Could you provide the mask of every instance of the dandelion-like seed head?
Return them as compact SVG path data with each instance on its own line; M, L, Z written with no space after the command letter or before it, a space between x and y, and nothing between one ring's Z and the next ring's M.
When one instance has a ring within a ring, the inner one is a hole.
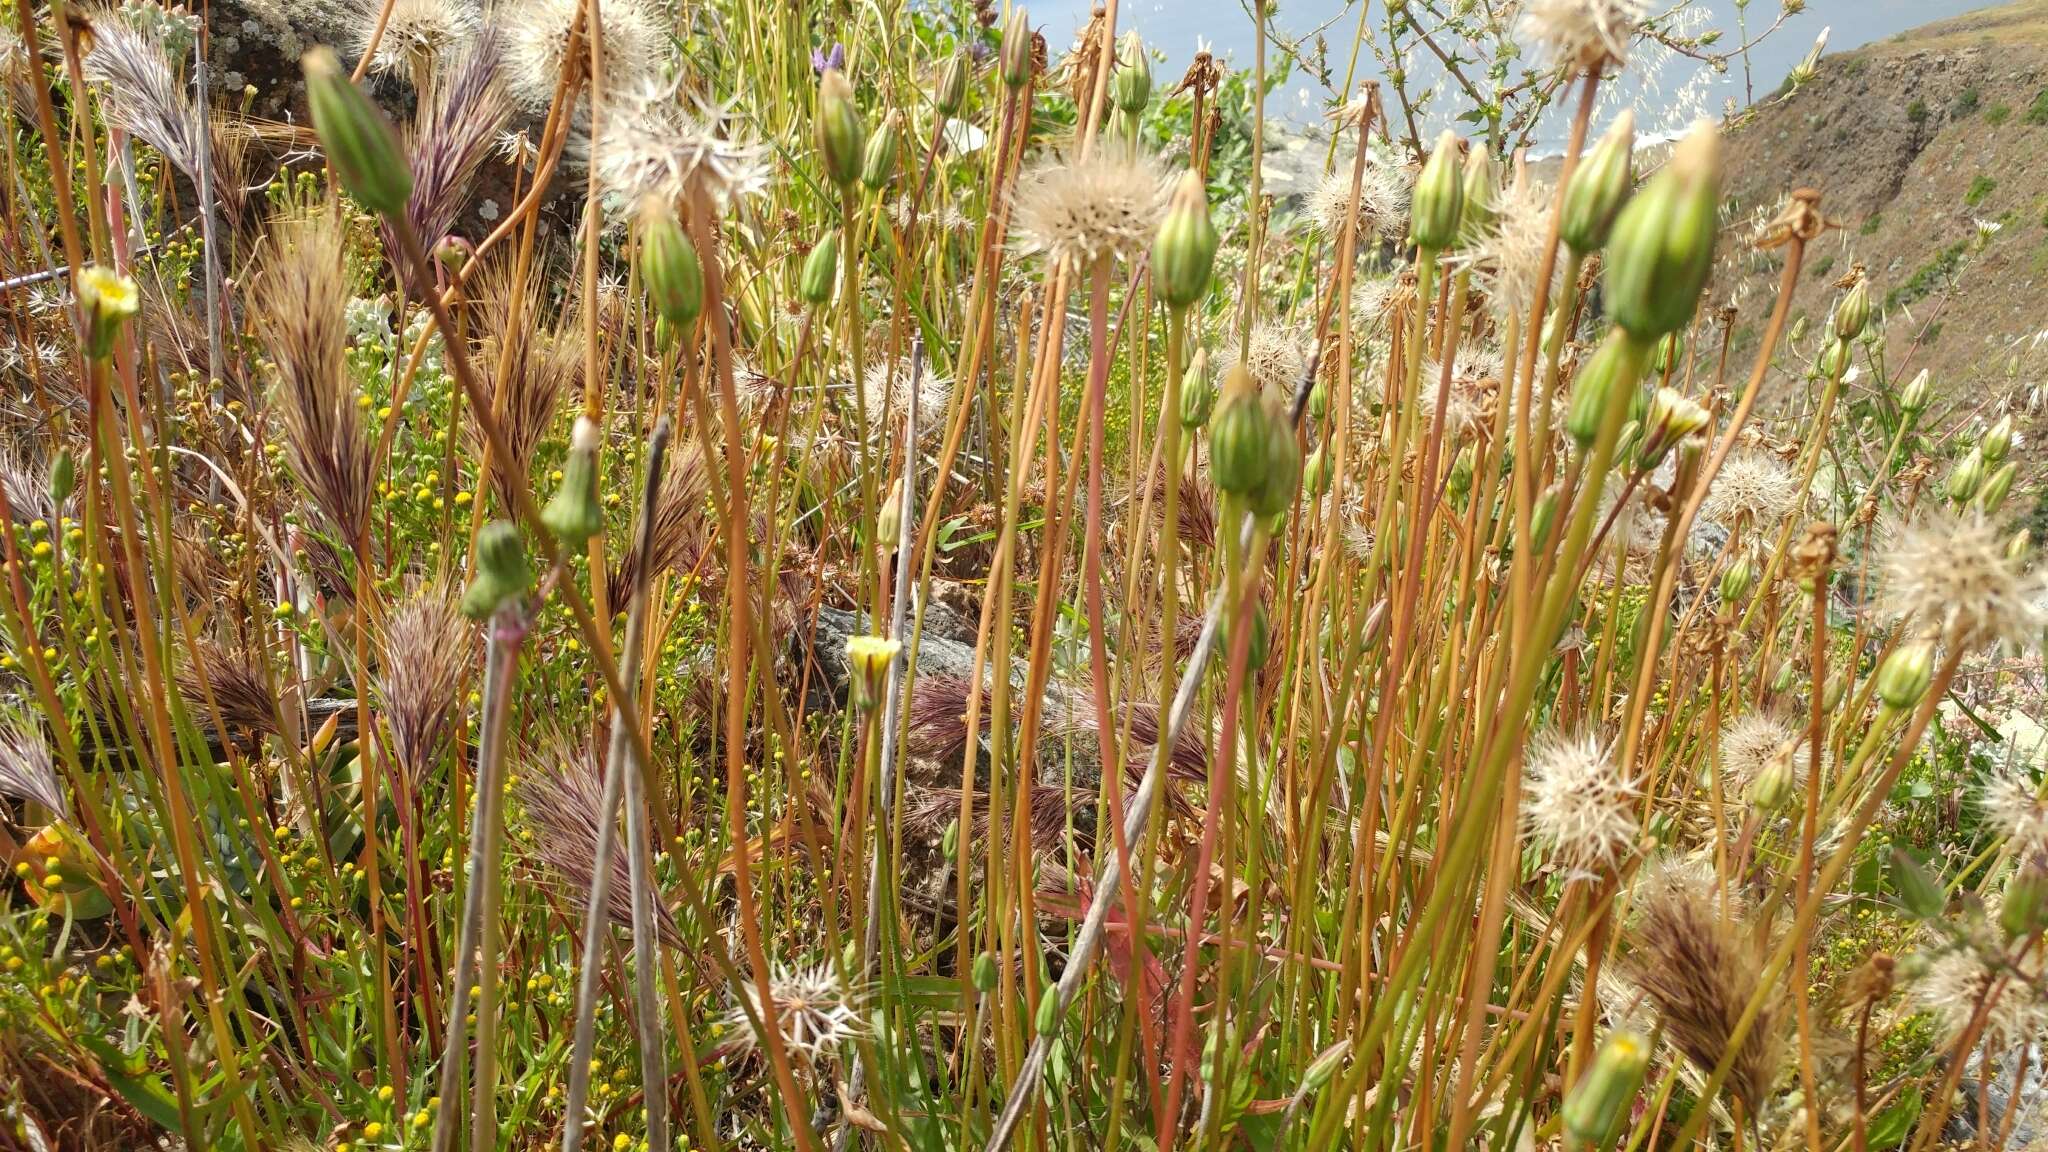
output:
M1537 44L1553 62L1575 66L1586 72L1601 72L1610 64L1625 64L1632 35L1648 12L1641 0L1528 0L1521 13L1520 28L1523 36Z
M1716 477L1702 504L1702 513L1712 521L1732 529L1740 522L1753 526L1771 524L1792 511L1799 498L1797 479L1788 467L1774 457L1758 450L1748 450L1731 455Z
M762 1007L756 986L750 981L741 982L740 993L765 1027L776 1027L786 1051L812 1065L833 1058L840 1048L865 1030L856 999L827 964L803 968L779 970L771 974L769 993L773 1015ZM726 1023L743 1047L752 1048L761 1039L737 1004L728 1014Z
M1274 323L1262 322L1253 327L1242 361L1245 368L1263 389L1285 396L1292 396L1307 369L1308 354L1296 333ZM1237 360L1234 352L1226 355L1226 371Z
M1943 1034L1951 1042L1963 1035L1980 1009L1986 1012L1979 1039L1988 1051L2048 1034L2048 1004L2025 979L2007 977L1971 948L1958 948L1936 957L1912 989L1913 1002L1934 1016ZM1986 997L1995 990L1995 999Z
M468 45L482 26L483 14L475 0L395 0L370 62L370 73L414 82L437 67L453 61ZM360 32L357 55L368 49L381 3L368 4L357 26Z
M1163 217L1171 186L1159 163L1147 155L1117 155L1115 149L1104 149L1085 161L1044 165L1024 177L1017 192L1012 229L1025 251L1045 253L1055 260L1071 258L1079 265L1112 256L1132 256L1151 241Z
M1592 734L1568 735L1552 732L1534 740L1527 757L1524 811L1526 833L1550 848L1553 860L1573 878L1599 876L1612 872L1631 850L1637 837L1636 803L1640 793L1622 774L1607 749Z
M907 357L894 360L879 359L869 364L860 380L860 401L866 405L872 433L878 437L898 436L911 394L911 366ZM935 373L927 362L917 383L919 440L937 436L942 429L943 418L952 396L952 381ZM886 413L890 423L885 427L882 419Z
M2048 801L2042 798L2040 785L2023 770L2013 765L2005 765L1993 770L1979 789L1977 803L1987 822L2005 838L2015 854L2022 857L2037 850L2048 849Z
M489 14L503 35L503 67L508 94L527 111L538 112L551 103L564 65L577 66L579 61L564 59L570 33L582 0L501 0ZM668 56L668 38L656 9L646 0L609 0L599 6L603 28L603 60L607 93L633 93L658 80Z
M1370 155L1360 178L1357 201L1357 235L1399 242L1405 238L1410 185L1404 170ZM1349 165L1341 164L1311 191L1304 203L1307 213L1325 237L1333 241L1340 237L1352 202L1352 171Z
M1752 712L1736 718L1725 725L1720 738L1720 752L1723 771L1739 787L1745 787L1786 757L1792 761L1795 782L1801 782L1808 763L1805 734L1785 722L1764 713Z
M1957 515L1937 511L1927 513L1896 530L1884 560L1882 605L1893 620L1911 620L1945 644L1960 650L2004 643L2024 644L2039 636L2044 620L2039 603L2043 583L2007 555L2006 540L1998 527L1976 511Z
M636 204L649 195L672 203L700 193L716 202L761 191L769 177L765 151L758 145L730 133L726 115L717 109L688 109L673 88L651 80L613 100L594 137L586 137L580 146L606 196L620 204Z
M1497 316L1526 316L1534 302L1548 245L1548 223L1555 195L1549 185L1536 179L1520 178L1510 183L1495 202L1493 222L1475 243L1459 259L1473 269Z

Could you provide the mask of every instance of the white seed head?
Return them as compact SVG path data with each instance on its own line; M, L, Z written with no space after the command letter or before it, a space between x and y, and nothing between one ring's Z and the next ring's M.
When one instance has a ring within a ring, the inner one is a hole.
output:
M1101 257L1134 255L1150 243L1163 217L1171 187L1163 170L1150 156L1115 155L1115 149L1106 149L1085 160L1044 165L1025 175L1017 191L1012 227L1023 251L1044 253L1056 260L1069 257L1084 266Z
M672 88L651 81L616 97L607 106L595 137L583 137L580 147L607 197L620 205L633 205L650 195L672 202L700 193L717 202L758 192L766 187L768 171L764 149L734 134L718 110L686 108Z
M1977 803L1987 822L2005 839L2015 855L2024 856L2037 850L2048 849L2048 801L2041 797L2041 786L2022 769L2013 765L2001 765L1989 774L1980 788Z
M1881 605L1893 620L1910 620L1946 645L1964 650L2007 642L2019 645L2038 639L2044 622L2040 579L2007 556L2005 536L1996 525L1974 511L1956 515L1935 510L1895 529L1884 559Z
M1709 519L1732 530L1740 521L1753 528L1773 524L1793 510L1799 499L1797 477L1781 461L1761 451L1747 450L1730 456L1715 479L1702 504L1702 513Z
M1308 354L1296 333L1275 323L1261 322L1254 325L1242 360L1245 367L1262 388L1286 397L1292 397L1307 369ZM1237 362L1235 350L1228 350L1221 367L1226 370Z
M1795 787L1802 786L1810 760L1804 733L1783 721L1760 712L1750 712L1724 724L1720 739L1721 766L1731 791L1741 791L1781 760L1790 759Z
M753 981L742 980L739 991L766 1026L777 1027L785 1049L810 1065L832 1057L865 1028L855 999L827 964L772 972L769 989L774 1015L772 1021L762 1007ZM727 1014L726 1025L749 1048L760 1040L738 1005Z
M370 73L412 81L454 60L471 44L482 25L483 15L475 0L395 0L370 65ZM376 25L378 4L371 3L359 21L358 55L369 46L368 40Z
M1608 63L1625 64L1632 35L1647 13L1642 0L1527 0L1520 17L1521 35L1538 45L1553 63L1572 64L1587 70L1602 70Z
M503 35L503 74L508 96L531 113L541 111L552 101L564 63L569 34L582 0L500 0L489 14ZM669 56L669 40L659 13L647 0L608 0L600 5L602 28L602 55L606 94L634 93L659 80Z
M1936 958L1912 989L1912 999L1917 1005L1935 1016L1946 1039L1953 1041L1964 1033L1986 1000L1987 991L1996 994L1989 1002L1979 1040L1987 1051L1997 1051L2012 1043L2036 1039L2048 1032L2048 1004L2028 982L1989 965L1975 950L1959 947Z
M1590 734L1570 736L1554 732L1539 736L1528 750L1523 818L1527 835L1548 847L1555 863L1573 877L1594 877L1609 873L1631 852L1638 835L1637 811L1638 790L1624 777L1605 748Z
M1459 262L1472 269L1497 317L1519 316L1525 319L1533 306L1548 248L1548 224L1553 211L1554 192L1546 182L1527 178L1514 180L1497 198L1492 222L1476 243L1460 254ZM1559 274L1553 266L1553 281Z

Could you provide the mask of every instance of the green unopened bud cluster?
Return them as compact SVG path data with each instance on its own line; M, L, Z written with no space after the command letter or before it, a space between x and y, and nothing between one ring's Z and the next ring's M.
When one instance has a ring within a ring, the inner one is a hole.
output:
M695 249L671 206L658 199L650 198L642 204L640 219L641 257L641 278L646 287L650 303L659 318L678 331L695 320L703 309L704 285L701 264Z
M1717 129L1702 123L1678 145L1666 166L1620 210L1606 248L1605 303L1616 325L1646 346L1689 325L1711 269L1718 226L1720 175L1720 147Z
M478 534L472 580L463 593L459 606L463 614L474 620L486 620L510 603L525 595L533 579L519 531L513 524L501 520L487 523Z
M1577 1152L1605 1152L1618 1137L1647 1072L1650 1054L1649 1041L1632 1031L1620 1030L1611 1033L1602 1043L1593 1060L1567 1096L1560 1115L1567 1148Z
M1294 430L1278 397L1262 391L1241 363L1229 369L1211 431L1210 461L1212 479L1219 491L1242 500L1254 514L1264 517L1276 516L1290 507L1300 484L1302 460Z

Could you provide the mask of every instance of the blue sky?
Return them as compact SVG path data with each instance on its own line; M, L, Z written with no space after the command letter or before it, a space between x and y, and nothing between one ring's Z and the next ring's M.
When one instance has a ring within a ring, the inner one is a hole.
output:
M1823 28L1830 28L1829 51L1843 50L1947 16L1996 5L1982 0L1809 0L1805 8L1751 54L1755 92L1768 93L1809 49ZM1134 28L1169 60L1159 71L1163 82L1175 81L1202 39L1243 67L1249 67L1254 44L1249 0L1121 0L1119 30ZM1718 78L1689 61L1677 58L1662 65L1654 97L1634 96L1639 118L1653 121L1660 106L1677 122L1696 112L1717 110L1730 97L1742 101L1742 79L1739 67ZM1362 0L1278 0L1276 22L1282 33L1299 37L1327 24L1331 58L1340 81ZM1033 23L1042 26L1054 51L1064 46L1100 0L1025 0ZM1313 117L1329 93L1297 75L1276 113ZM1723 44L1735 43L1735 0L1698 0L1706 26L1724 29ZM1751 30L1775 17L1779 0L1750 0ZM1381 0L1372 0L1374 21L1381 18Z

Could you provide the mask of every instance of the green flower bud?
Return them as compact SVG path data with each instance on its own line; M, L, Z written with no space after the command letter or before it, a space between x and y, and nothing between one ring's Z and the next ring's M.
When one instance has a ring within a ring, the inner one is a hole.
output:
M1211 430L1210 459L1211 480L1220 492L1245 497L1265 484L1273 438L1268 435L1268 409L1250 372L1240 363L1229 368Z
M971 76L971 62L964 52L956 52L943 66L936 80L933 97L936 110L941 117L951 117L958 113L965 101Z
M828 231L811 250L805 259L800 278L799 293L803 300L816 307L826 306L832 301L838 270L838 242L836 233Z
M1440 136L1415 185L1412 198L1410 242L1420 249L1436 252L1446 250L1456 242L1463 210L1464 192L1460 169L1461 165L1459 139L1454 131L1446 129Z
M1838 305L1834 319L1834 328L1837 339L1844 342L1852 341L1862 334L1867 326L1871 309L1867 279L1858 268L1853 283Z
M1839 709L1850 685L1850 679L1845 670L1838 669L1828 677L1823 687L1822 702L1824 711L1831 713Z
M1260 402L1265 411L1265 428L1268 441L1266 472L1263 482L1248 494L1247 504L1256 515L1278 518L1293 506L1302 481L1303 459L1296 432L1275 396L1261 396Z
M1908 414L1916 414L1923 410L1931 397L1930 371L1924 367L1899 394L1898 403L1901 410Z
M893 481L877 512L876 527L876 539L885 553L894 553L900 541L903 525L902 511L903 495L903 480L899 475Z
M1599 250L1605 243L1632 186L1633 113L1625 110L1596 146L1577 166L1566 188L1560 224L1560 238L1573 251L1583 256Z
M1783 694L1791 689L1797 674L1797 666L1792 660L1788 659L1781 662L1774 674L1772 685L1772 691L1777 694Z
M1986 470L1984 458L1980 448L1973 447L1950 473L1946 483L1946 493L1951 500L1958 504L1965 503L1973 497L1982 485Z
M1644 1080L1650 1056L1649 1044L1643 1037L1630 1031L1618 1030L1609 1034L1598 1050L1593 1061L1568 1094L1560 1115L1569 1148L1591 1152L1606 1152L1618 1136Z
M59 448L50 468L48 483L48 492L52 506L61 509L76 489L76 459L68 446Z
M1777 811L1792 798L1796 781L1796 767L1794 760L1799 745L1781 748L1770 757L1749 784L1747 798L1752 805L1763 811Z
M1556 487L1552 486L1540 493L1531 513L1531 548L1542 548L1548 543L1556 516L1559 497Z
M592 537L602 532L604 525L603 508L600 494L597 455L602 440L600 429L586 416L579 416L573 429L570 449L562 470L563 479L554 496L540 512L541 522L566 549L579 549Z
M1206 349L1198 349L1183 374L1180 389L1178 418L1183 428L1190 430L1201 428L1208 423L1216 402L1216 387L1208 377L1208 354Z
M1847 340L1835 339L1826 344L1816 359L1813 372L1817 378L1827 380L1838 380L1845 374L1851 358L1852 346Z
M1462 506L1464 499L1471 491L1476 469L1476 458L1473 445L1467 444L1459 452L1453 461L1451 470L1447 480L1447 488L1452 497Z
M1788 332L1787 337L1788 342L1794 344L1801 343L1808 329L1808 317L1802 314L1795 318Z
M1000 70L1004 84L1013 89L1024 87L1031 79L1034 70L1033 33L1029 27L1025 7L1014 6L1002 32L999 53Z
M1110 81L1110 97L1115 108L1134 115L1142 112L1148 103L1153 84L1151 61L1136 31L1130 31L1122 38L1117 67Z
M500 520L487 523L478 534L473 576L460 601L460 611L473 620L486 620L508 603L525 594L533 579L518 529L509 522Z
M1184 309L1199 301L1208 288L1220 237L1211 221L1206 190L1199 174L1191 170L1180 176L1152 246L1151 272L1156 292L1170 308Z
M1746 552L1736 558L1723 573L1718 586L1722 604L1731 606L1742 602L1753 588L1756 574L1752 558Z
M1978 445L1987 464L1997 464L2004 460L2012 445L2014 438L2014 424L2012 415L2008 412L1989 428L1979 440Z
M1989 515L1997 512L2012 489L2017 475L2017 462L2006 462L1991 474L1975 497L1975 503L1985 514Z
M971 975L972 983L976 990L985 994L995 990L999 975L998 965L992 952L984 951L977 954L972 964Z
M1464 204L1460 225L1462 239L1469 244L1480 241L1492 226L1495 218L1495 201L1497 197L1497 175L1490 152L1482 140L1476 143L1467 155L1462 175Z
M701 265L693 245L673 210L666 202L651 197L643 204L640 216L641 274L650 302L658 317L676 329L685 329L703 311L704 287Z
M2031 542L2031 534L2029 529L2021 528L2008 540L2005 550L2005 557L2009 562L2018 563L2024 560L2030 548Z
M1999 921L2009 942L2016 943L2048 929L2048 855L2036 854L2015 871L2006 885Z
M860 175L861 183L870 190L879 190L894 177L897 165L900 136L900 117L894 112L885 118L875 134L867 142Z
M308 104L316 131L335 171L347 190L370 211L387 218L402 214L413 189L412 173L399 140L388 120L342 70L332 50L317 46L302 57Z
M1311 497L1320 497L1328 490L1331 465L1326 452L1326 445L1322 445L1309 455L1303 466L1303 486Z
M1621 210L1608 243L1605 278L1606 305L1617 326L1646 343L1689 325L1711 268L1718 224L1720 148L1717 129L1703 122L1680 143L1662 171Z
M959 845L958 835L959 831L959 821L957 817L948 822L941 838L940 853L942 859L951 860L956 857Z
M1592 445L1611 405L1632 403L1645 358L1646 347L1617 333L1610 335L1579 370L1573 383L1565 424L1567 431L1581 448Z
M852 183L861 171L866 132L851 84L839 69L827 68L821 76L814 127L816 144L825 173L833 183L843 188Z
M1659 377L1669 376L1683 362L1686 345L1684 334L1680 331L1673 331L1658 342L1652 365L1654 371Z
M1057 985L1049 985L1043 990L1036 1012L1034 1022L1035 1034L1042 1036L1051 1035L1059 1025L1060 1017L1059 991Z
M133 279L96 265L85 269L76 278L76 297L87 322L87 353L94 360L104 360L112 354L114 344L123 327L139 312L139 291Z
M1917 705L1928 689L1931 682L1935 655L1933 645L1926 641L1916 641L1899 646L1889 653L1881 664L1876 676L1876 692L1883 705L1892 711L1903 712Z

